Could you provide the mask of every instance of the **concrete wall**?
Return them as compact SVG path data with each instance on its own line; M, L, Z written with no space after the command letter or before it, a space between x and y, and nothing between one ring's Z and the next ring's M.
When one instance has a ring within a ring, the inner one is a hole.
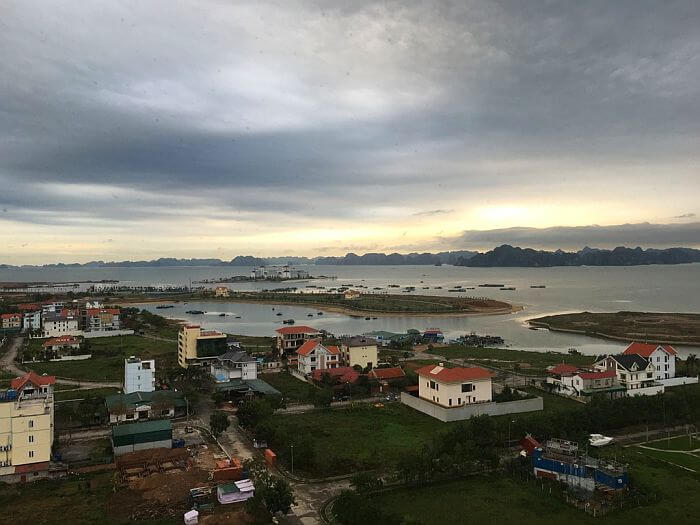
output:
M172 448L172 440L162 440L164 441L159 441L144 443L140 443L132 445L128 445L113 447L114 455L117 456L136 451L143 450L159 448Z
M659 385L657 386L653 386L644 388L630 389L626 390L626 395L629 396L655 395L659 393L664 393L664 385Z
M492 416L526 412L539 411L543 409L543 400L540 396L530 399L499 403L494 402L480 403L451 408L445 408L437 405L429 401L412 396L404 392L401 395L401 402L408 406L445 422L458 421L468 419L473 416L487 414Z
M125 329L120 330L102 331L93 331L81 333L85 339L104 337L108 337L124 335L133 335L135 330Z
M666 387L666 388L688 384L697 384L699 380L697 376L693 377L676 377L668 379L664 379L657 381Z

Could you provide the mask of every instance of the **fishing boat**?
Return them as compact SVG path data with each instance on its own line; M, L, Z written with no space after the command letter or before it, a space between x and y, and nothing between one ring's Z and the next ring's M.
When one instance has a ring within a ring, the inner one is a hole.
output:
M295 323L294 319L285 319L287 320L283 320L283 324L290 324L290 325Z
M531 285L530 288L537 289L543 289L547 287L544 285Z
M275 315L280 316L284 315L280 312L279 312Z
M220 312L219 317L225 317L226 315L226 313L221 313Z
M500 290L503 291L513 291L517 289L514 287L501 287Z
M198 310L189 310L184 313L195 315L200 315L205 313L204 311Z
M612 443L615 438L604 436L601 434L590 434L589 441L589 445L596 447L602 447Z

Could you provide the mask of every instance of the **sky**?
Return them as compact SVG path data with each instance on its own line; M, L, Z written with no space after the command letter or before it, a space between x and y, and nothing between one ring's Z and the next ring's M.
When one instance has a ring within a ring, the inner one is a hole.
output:
M585 245L700 246L700 3L696 1L595 0L591 2L462 0L454 2L394 1L98 1L4 0L0 10L0 263L20 264L169 257L232 257L236 255L338 255L346 252L487 249L504 242L530 247L576 249Z

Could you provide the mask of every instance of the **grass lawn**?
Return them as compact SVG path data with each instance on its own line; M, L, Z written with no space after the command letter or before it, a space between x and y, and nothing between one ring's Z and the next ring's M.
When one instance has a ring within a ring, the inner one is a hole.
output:
M36 525L52 525L60 523L75 525L127 525L131 523L139 523L143 525L174 525L182 523L182 518L168 518L144 521L130 521L127 516L128 510L122 510L123 518L114 517L115 504L110 503L114 496L112 490L112 473L105 473L79 479L74 477L61 480L40 481L33 483L9 485L0 485L0 507L2 511L3 521L15 523L30 522Z
M304 436L305 443L314 449L317 466L308 475L329 475L353 472L362 469L378 468L394 465L403 453L416 450L436 432L447 428L447 424L395 402L378 409L370 405L359 405L354 408L325 410L293 415L275 416L275 425L283 429L286 436ZM282 444L283 458L286 445Z
M123 379L124 367L124 359L132 355L147 359L156 358L156 370L163 369L174 366L177 358L177 343L150 339L134 335L90 339L86 341L89 353L94 357L86 360L78 361L26 363L26 367L38 373L42 373L80 380L111 381L118 381Z
M506 369L516 369L520 372L526 374L530 372L540 374L545 371L548 366L564 363L580 366L589 366L593 363L594 357L581 355L572 355L555 352L539 352L515 350L504 348L469 347L460 345L450 345L450 346L428 350L427 353L439 355L452 359L466 359L475 363L480 363Z
M557 395L548 393L539 389L532 387L517 388L518 389L543 398L544 411L555 411L575 409L583 406L582 404L574 400Z
M92 396L104 398L105 397L119 392L120 390L116 388L98 388L96 389L70 390L67 391L63 390L54 392L54 399L57 401L64 401L76 399L83 399L88 396Z
M700 456L676 452L651 450L640 447L636 447L636 450L643 455L663 461L665 461L688 468L695 470L700 475Z
M287 398L294 401L307 402L311 394L316 388L310 384L297 379L287 372L282 371L277 373L270 373L260 374L258 377L281 392L283 397Z
M644 443L645 446L665 450L671 450L688 451L700 449L700 440L697 436L693 436L690 440L688 436L679 436L668 439L656 440L650 442Z
M594 518L564 503L541 492L538 484L527 484L507 478L481 476L465 480L432 486L391 491L376 495L376 501L384 508L396 510L398 514L411 517L426 525L455 525L465 523L514 523L526 525L547 523L594 524L603 521L608 525L635 525L643 523L696 523L700 507L700 500L696 496L700 488L700 476L659 462L628 450L624 461L629 463L632 480L646 492L660 495L660 501L650 505L612 513L603 518Z
M235 340L240 342L245 350L254 353L266 353L274 349L276 345L276 338L272 337L262 336L231 335Z

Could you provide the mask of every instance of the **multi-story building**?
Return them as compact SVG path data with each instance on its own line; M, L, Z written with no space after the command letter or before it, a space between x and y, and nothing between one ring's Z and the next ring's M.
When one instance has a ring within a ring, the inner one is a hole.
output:
M204 365L209 364L228 351L227 340L228 336L224 333L212 330L204 330L198 325L183 325L178 334L178 363L182 368L186 368L191 365Z
M664 387L655 381L654 377L655 371L654 365L648 359L636 354L619 354L605 357L596 362L594 366L596 370L605 371L615 371L619 384L625 387L627 395L650 394L654 394L658 392L663 392ZM634 392L638 390L646 390L643 392Z
M283 266L263 266L254 268L251 272L251 278L258 280L277 280L300 279L309 279L309 272L294 268L288 265Z
M280 356L291 354L295 354L298 349L307 341L312 339L316 339L320 337L320 332L317 330L308 326L299 325L301 326L293 326L283 327L276 330L277 336L277 349Z
M42 310L38 309L33 311L27 311L23 312L23 318L22 331L35 331L41 329L41 311Z
M225 286L217 286L214 291L215 298L216 297L229 297L231 292L230 288L229 288Z
M0 328L4 330L21 330L23 322L23 315L20 313L4 313L0 315Z
M62 301L48 301L41 304L42 314L54 313L59 312L64 308L65 303Z
M340 351L337 346L324 346L319 339L314 340L310 340L303 344L297 351L298 361L297 365L298 369L302 374L309 375L318 370L332 369L337 368L340 364Z
M623 355L638 355L648 360L654 367L654 379L658 381L675 378L675 363L677 352L671 345L661 345L632 342L623 353Z
M95 332L120 330L120 309L116 308L86 308L81 311L82 328L86 332Z
M242 350L231 350L217 357L215 361L211 363L211 375L215 378L216 382L228 382L234 379L251 380L257 379L257 361L246 352Z
M43 315L42 332L44 337L58 337L64 335L82 335L82 331L79 328L79 318L71 312L64 310L58 312L50 312Z
M341 354L344 365L352 367L359 366L363 369L369 368L370 369L378 363L378 352L376 340L372 338L361 336L346 339L341 342Z
M612 370L585 370L572 365L560 364L551 367L547 370L548 376L546 382L550 384L557 393L584 398L589 398L595 395L604 395L611 398L615 398L624 396L626 388L618 383L616 372Z
M54 410L53 387L56 378L52 376L40 376L31 372L11 381L11 388L0 392L0 481L28 481L47 474L48 470L54 436Z
M427 365L415 371L419 377L419 397L432 402L446 408L457 407L467 404L490 402L492 398L492 388L491 379L493 374L488 370L478 367L462 367L448 368L440 365Z
M151 392L155 390L156 379L155 378L155 360L143 360L132 356L125 360L124 393L127 394L134 392Z

